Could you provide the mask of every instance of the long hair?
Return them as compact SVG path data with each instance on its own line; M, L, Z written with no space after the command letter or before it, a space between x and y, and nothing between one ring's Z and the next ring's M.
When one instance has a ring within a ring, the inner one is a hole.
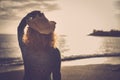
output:
M55 48L55 34L54 33L46 34L41 34L30 27L28 27L27 30L26 34L24 34L23 39L23 41L27 47L35 50L38 49L36 50L43 49L48 49L52 47Z

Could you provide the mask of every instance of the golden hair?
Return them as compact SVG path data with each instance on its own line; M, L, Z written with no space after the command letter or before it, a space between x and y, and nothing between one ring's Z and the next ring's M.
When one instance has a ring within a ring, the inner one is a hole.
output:
M24 34L23 39L23 41L28 48L35 49L35 50L38 49L38 50L41 49L48 49L52 47L55 48L55 34L54 33L46 34L41 34L33 29L29 27L28 28L26 34Z

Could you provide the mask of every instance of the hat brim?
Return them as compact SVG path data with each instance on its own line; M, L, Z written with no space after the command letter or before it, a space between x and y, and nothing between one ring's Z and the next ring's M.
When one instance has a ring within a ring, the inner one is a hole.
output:
M54 32L55 28L55 26L56 22L54 21L48 21L47 18L43 17L45 16L41 17L37 16L35 18L27 21L27 23L29 26L30 27L35 30L42 34L49 34L53 32Z

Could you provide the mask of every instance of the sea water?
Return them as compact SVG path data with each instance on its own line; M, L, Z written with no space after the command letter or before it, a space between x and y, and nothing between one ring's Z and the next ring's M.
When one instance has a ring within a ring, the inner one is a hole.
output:
M78 41L77 39L77 42L75 42L68 38L70 37L66 35L59 35L58 37L58 41L57 45L60 50L62 58L62 59L74 57L72 56L81 56L86 57L84 56L99 55L103 55L103 56L107 54L110 55L114 56L118 55L119 57L120 53L120 38L118 37L98 37L88 36L80 37ZM17 37L16 35L6 34L0 34L0 72L8 71L12 70L16 67L23 65L22 55L21 54L18 44ZM91 61L91 60L96 61L94 60L98 60L97 63L107 63L111 62L112 64L112 60L115 64L120 64L120 58L118 57L109 57L111 58L105 57L101 57L103 58L81 59L81 61L76 60L76 63L79 64L83 64L87 63L85 61L89 62L88 61L92 62L89 64L96 63ZM69 65L69 63L64 63L64 65Z

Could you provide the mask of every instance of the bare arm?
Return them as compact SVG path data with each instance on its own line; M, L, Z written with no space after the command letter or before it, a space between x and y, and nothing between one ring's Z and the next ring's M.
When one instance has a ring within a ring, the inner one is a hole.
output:
M24 46L23 45L22 38L24 34L24 28L26 27L27 23L27 21L26 21L28 18L33 16L34 15L33 12L29 13L23 18L19 24L17 31L18 30L17 32L19 33L17 33L18 37L18 39L20 47Z
M24 17L21 21L19 25L17 31L18 29L17 33L18 37L18 40L20 48L23 46L22 38L24 33L24 29L26 25L26 17Z
M22 41L22 38L24 33L24 29L27 24L26 20L30 17L33 17L37 15L35 14L37 14L41 15L40 11L33 11L29 13L21 20L21 21L18 27L18 39L20 47L21 49L23 45L24 45Z

